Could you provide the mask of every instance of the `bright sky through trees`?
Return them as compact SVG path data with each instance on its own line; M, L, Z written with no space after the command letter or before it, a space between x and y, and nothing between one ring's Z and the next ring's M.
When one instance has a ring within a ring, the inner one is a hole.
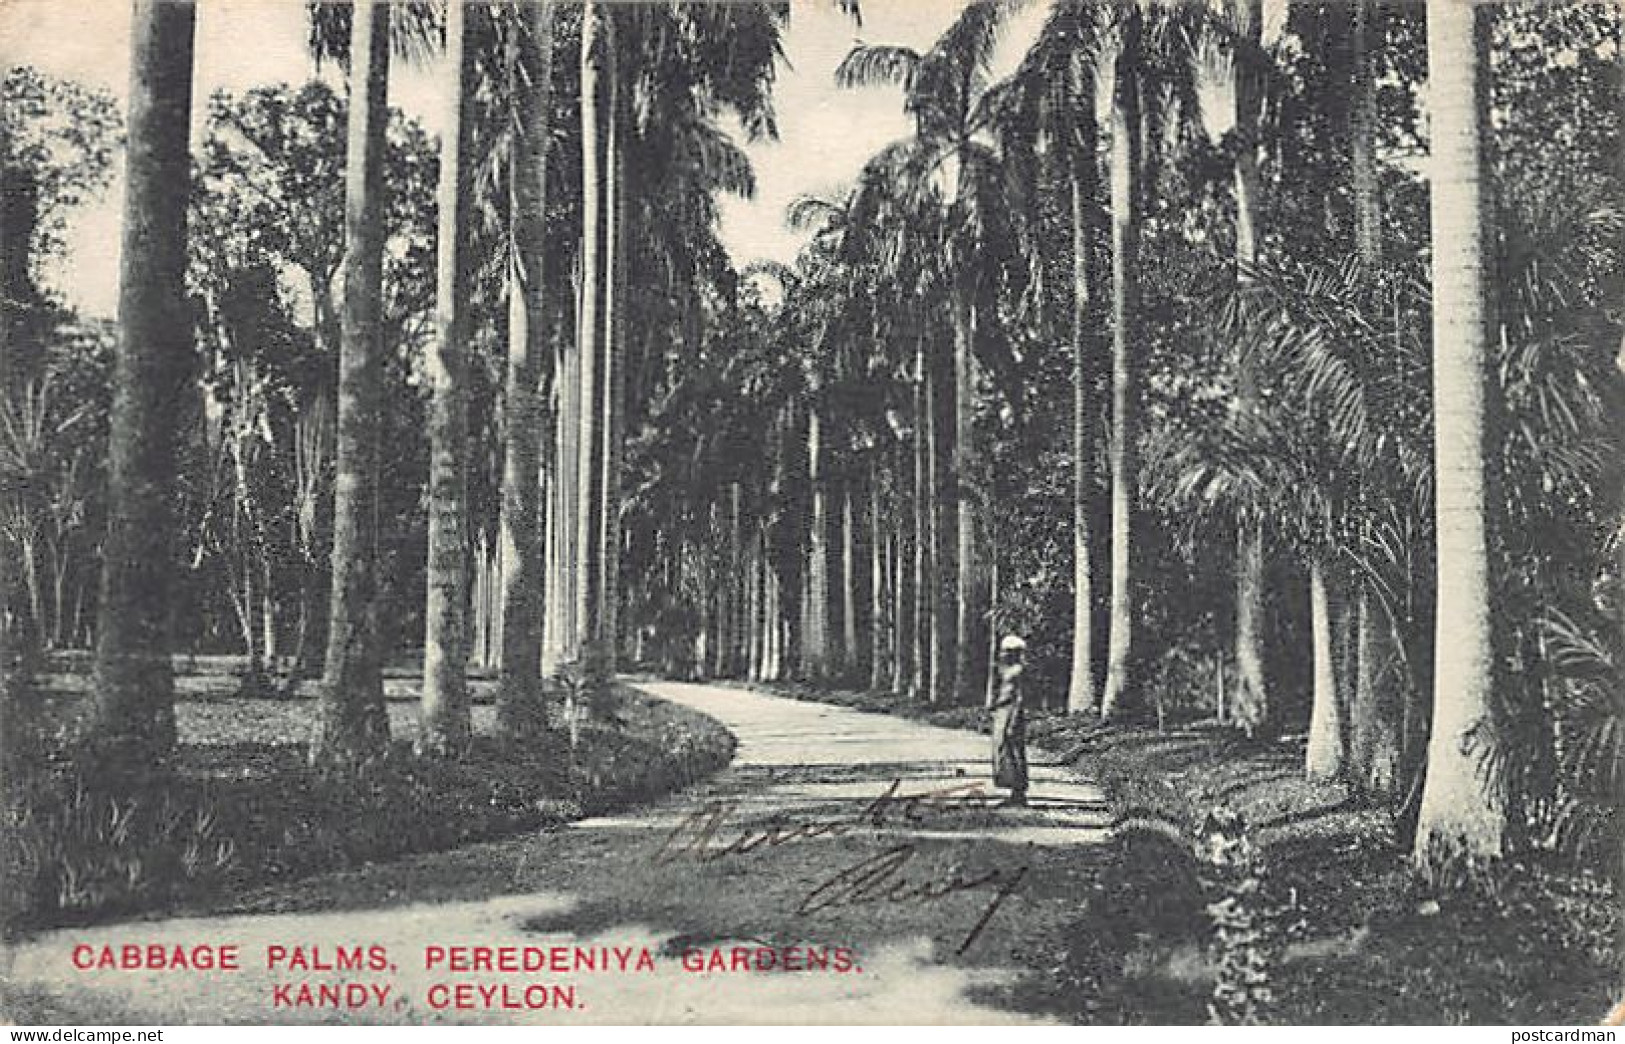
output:
M781 140L746 145L757 174L758 193L754 201L723 199L723 238L740 266L761 257L790 262L807 236L784 227L785 206L800 193L835 194L851 183L864 162L884 145L910 131L895 88L845 91L835 87L833 69L857 40L927 48L963 6L963 0L866 0L861 30L829 0L794 0L792 19L784 38L788 67L781 67L775 91ZM307 50L304 4L285 0L207 0L199 5L194 141L211 93L283 81L297 84L317 73ZM118 3L63 4L55 0L8 0L0 6L0 64L32 64L50 75L110 91L122 102L128 88L128 8ZM103 199L83 207L71 222L67 256L43 275L71 301L90 314L112 316L116 297L118 201L122 194L122 177L117 175ZM401 63L391 77L391 102L437 132L433 66ZM1007 32L995 75L1007 73L1024 53L1047 5L1036 2Z

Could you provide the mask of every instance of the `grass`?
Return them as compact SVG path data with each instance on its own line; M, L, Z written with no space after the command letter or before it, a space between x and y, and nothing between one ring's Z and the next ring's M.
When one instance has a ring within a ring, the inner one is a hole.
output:
M1196 855L1204 825L1215 812L1238 816L1255 856L1257 891L1240 899L1263 929L1250 954L1263 970L1258 1020L1282 1024L1583 1024L1596 1022L1618 1001L1613 938L1617 903L1608 880L1543 855L1511 862L1471 889L1434 889L1422 882L1397 844L1389 811L1361 801L1343 786L1304 779L1302 736L1256 744L1210 722L1161 732L1146 727L1104 728L1094 721L1041 710L1032 715L1031 741L1101 783L1119 824L1113 844L1057 952L1034 955L1035 972L1017 989L1017 1004L1089 1022L1165 1024L1207 1022L1223 949L1216 945L1209 906L1237 888L1237 874L1217 870ZM877 692L829 692L798 684L771 686L777 694L912 718L938 725L988 731L988 715L978 707L934 708Z
M5 933L99 921L211 899L249 887L464 845L517 832L550 829L587 815L618 809L691 784L729 763L735 740L719 722L621 687L596 705L572 748L556 700L550 701L550 727L520 744L492 736L492 707L476 707L476 741L467 756L454 760L422 759L411 753L416 705L391 701L393 743L385 756L355 771L314 770L307 762L312 701L229 698L230 677L215 675L191 681L205 695L177 704L181 744L171 767L113 781L86 772L60 747L22 783L7 787L1 911ZM80 710L78 694L61 685L42 705L62 736Z

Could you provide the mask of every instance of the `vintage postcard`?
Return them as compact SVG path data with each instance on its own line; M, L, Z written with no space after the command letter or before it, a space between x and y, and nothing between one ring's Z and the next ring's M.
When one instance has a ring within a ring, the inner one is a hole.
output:
M1625 10L1612 3L1341 0L0 0L0 877L0 1021L21 1026L673 1024L1598 1025L1621 1003L1619 858L1625 790Z

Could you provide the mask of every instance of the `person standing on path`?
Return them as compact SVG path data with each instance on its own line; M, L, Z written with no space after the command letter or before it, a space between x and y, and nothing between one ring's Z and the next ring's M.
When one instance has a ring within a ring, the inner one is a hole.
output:
M997 663L998 683L992 704L993 780L995 786L1006 788L1011 792L1006 804L1017 806L1025 805L1029 779L1027 758L1025 712L1021 678L1026 644L1020 636L1008 635L1000 640Z

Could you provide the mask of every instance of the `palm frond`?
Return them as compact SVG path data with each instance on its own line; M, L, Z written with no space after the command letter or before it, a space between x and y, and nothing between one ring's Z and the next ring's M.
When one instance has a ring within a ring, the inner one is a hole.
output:
M835 71L835 82L842 88L864 88L878 86L900 86L906 93L913 90L914 78L922 60L919 53L910 48L900 46L857 44L840 62Z
M426 63L442 50L444 35L444 0L384 0L390 7L391 43L394 54L419 66ZM351 0L307 0L308 44L311 53L318 63L330 60L346 70L349 65L352 6Z

